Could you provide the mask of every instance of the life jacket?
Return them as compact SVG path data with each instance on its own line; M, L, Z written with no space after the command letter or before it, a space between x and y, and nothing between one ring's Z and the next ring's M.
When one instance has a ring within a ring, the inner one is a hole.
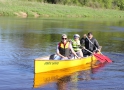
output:
M76 41L73 39L72 40L72 46L74 51L76 52L80 50L80 45L81 47L80 43L80 40Z
M64 45L64 43L62 42L59 43L59 48L58 46L60 54L64 56L69 56L70 54L70 50L69 45L70 47L70 42L66 41L68 42Z

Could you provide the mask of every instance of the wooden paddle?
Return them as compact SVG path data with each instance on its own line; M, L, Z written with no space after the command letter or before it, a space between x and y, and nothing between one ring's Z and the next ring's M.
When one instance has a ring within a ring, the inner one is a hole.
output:
M106 60L107 62L111 63L113 61L106 56L101 53L101 51L99 51L101 54L100 54L96 56L102 57L102 59ZM90 43L95 46L96 49L98 48L90 40L87 36L86 37L89 40ZM102 56L101 55L102 55ZM103 56L103 57L102 57Z

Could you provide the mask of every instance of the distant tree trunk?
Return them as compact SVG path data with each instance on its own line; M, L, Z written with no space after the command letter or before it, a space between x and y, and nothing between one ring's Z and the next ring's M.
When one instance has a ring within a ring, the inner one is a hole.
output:
M56 0L51 0L52 5L53 4L56 4Z

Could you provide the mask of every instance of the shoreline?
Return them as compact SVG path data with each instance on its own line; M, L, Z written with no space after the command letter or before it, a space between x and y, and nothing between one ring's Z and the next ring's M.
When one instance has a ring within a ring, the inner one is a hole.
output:
M0 1L0 16L16 16L25 18L29 17L33 17L37 18L38 17L59 17L76 18L124 18L124 11L108 9L99 9L87 7L71 6L55 4L50 4L37 2L21 1L16 1L14 0L10 1L6 0L4 1Z

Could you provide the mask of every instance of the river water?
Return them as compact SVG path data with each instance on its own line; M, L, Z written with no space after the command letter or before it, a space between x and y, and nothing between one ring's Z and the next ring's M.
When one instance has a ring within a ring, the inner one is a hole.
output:
M62 18L56 19L58 18L29 18L7 17L0 17L0 90L50 90L48 89L55 90L124 90L124 35L124 19L117 20L113 19L109 20L99 19L86 19L78 18L76 19ZM73 34L79 34L82 38L83 34L90 32L90 31L93 32L94 36L99 42L99 43L102 47L102 53L107 56L112 60L114 61L113 63L104 65L102 67L92 70L94 71L88 70L84 71L76 72L66 77L60 78L60 83L63 79L63 83L58 84L56 81L48 83L37 88L34 88L34 59L41 56L45 56L54 53L56 48L57 43L61 40L61 34L64 34L63 33L67 34L69 38L73 38ZM84 76L86 75L84 74L88 74L88 78ZM75 79L74 75L75 73L77 76ZM73 77L73 79L70 79L70 77ZM77 82L74 82L74 78L75 80Z

